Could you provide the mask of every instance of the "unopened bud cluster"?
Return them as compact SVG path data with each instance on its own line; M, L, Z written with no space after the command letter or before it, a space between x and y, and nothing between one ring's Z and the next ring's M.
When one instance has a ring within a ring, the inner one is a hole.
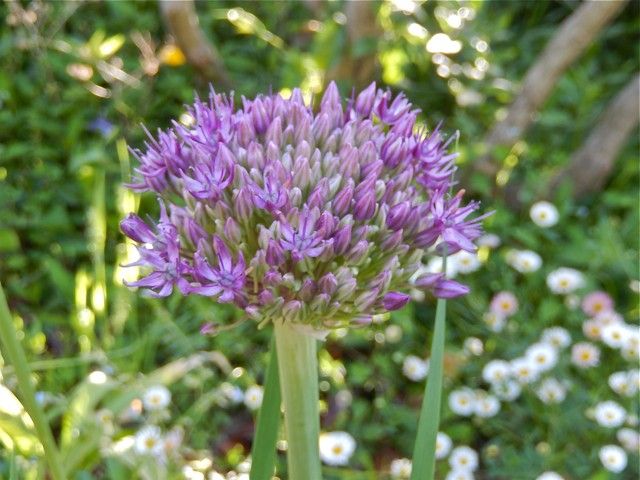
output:
M140 244L137 265L150 267L151 273L130 285L141 287L152 296L167 296L177 287L184 294L206 295L222 303L232 303L260 322L278 319L310 325L318 329L371 322L371 316L400 308L408 302L410 288L430 289L436 296L449 298L466 293L467 288L438 274L418 275L428 256L442 251L475 250L473 242L481 233L481 218L466 219L479 206L473 202L463 206L461 194L450 194L455 155L449 153L438 129L429 134L415 128L417 112L402 94L394 98L389 91L377 90L375 83L343 105L336 85L329 85L315 113L296 89L288 100L278 95L260 96L253 100L242 99L242 108L235 110L232 97L212 93L208 104L198 100L189 110L195 122L189 127L177 124L148 141L144 151L134 151L139 161L133 190L155 192L160 198L161 215L156 225L149 225L132 213L120 223L123 233Z

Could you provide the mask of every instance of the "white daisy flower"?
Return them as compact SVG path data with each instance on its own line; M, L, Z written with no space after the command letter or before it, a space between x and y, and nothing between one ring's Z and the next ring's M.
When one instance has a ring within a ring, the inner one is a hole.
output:
M449 459L449 464L453 470L459 470L474 471L478 468L479 460L477 452L468 446L458 446L452 450Z
M441 273L443 270L443 257L433 257L426 265L412 276L416 278L426 273ZM456 276L458 272L458 266L456 262L452 261L451 262L448 257L446 264L446 275L448 278L452 278Z
M506 361L497 359L488 362L483 369L482 373L482 377L486 382L491 384L504 382L508 377L510 373L510 363Z
M584 285L584 277L579 271L570 268L562 267L551 272L547 277L546 281L549 288L553 293L566 295L571 293Z
M488 233L478 238L475 243L479 247L496 248L500 246L501 242L500 237L494 234Z
M548 201L539 201L532 205L529 212L531 220L538 226L544 228L548 228L557 224L559 217L559 213L556 207Z
M542 265L542 259L536 252L529 250L512 250L507 253L506 260L508 264L520 273L531 273L537 271Z
M589 368L597 366L600 360L600 351L598 347L588 342L580 342L573 345L571 353L571 359L572 363L580 368Z
M349 433L342 431L334 431L320 434L319 445L320 458L325 464L333 466L342 466L347 465L356 448L356 441Z
M452 446L452 440L448 435L443 432L437 432L436 445L435 453L436 459L442 459L446 457L450 453Z
M545 343L549 344L556 348L563 348L569 346L571 343L571 337L569 332L565 328L561 327L551 327L546 329L542 332L541 341Z
M390 343L397 343L402 339L403 333L402 327L396 324L391 324L386 328L384 333L386 341Z
M135 434L134 441L134 450L141 455L148 455L159 456L163 453L164 447L161 431L159 427L151 425L142 428Z
M610 375L608 379L608 384L614 392L620 395L630 397L634 396L638 390L638 385L636 377L633 372L622 371L620 372L616 372Z
M524 384L532 383L538 379L540 374L540 369L537 363L526 357L520 357L510 361L511 369L511 374L519 383Z
M528 347L525 354L532 362L536 364L539 370L543 372L552 369L557 364L558 356L557 351L551 345L544 343L536 343Z
M509 380L499 383L493 384L491 388L492 392L501 400L510 402L518 398L522 390L521 385L517 381L513 380Z
M548 472L544 472L535 479L537 480L565 480L562 476L557 473L553 471L546 471Z
M404 458L400 458L392 461L390 465L390 473L392 478L397 479L407 479L411 476L412 463L410 459Z
M226 404L237 405L244 401L245 395L241 388L237 386L227 382L223 382L218 388L218 392L222 395L222 403Z
M506 317L495 312L490 311L483 314L483 321L491 331L496 332L500 332L504 329L507 320Z
M497 397L487 394L477 395L475 406L475 414L479 417L486 418L490 418L494 416L499 412L501 407L500 402Z
M623 447L627 450L633 453L637 453L640 448L640 434L637 430L629 428L622 428L616 433L616 437Z
M475 409L475 400L476 402L475 394L470 388L462 388L451 392L448 399L449 406L453 413L463 416L468 416L472 415Z
M605 311L598 314L594 317L603 327L607 325L614 324L620 324L625 322L621 314L613 310Z
M464 469L453 469L446 475L445 480L474 480L474 476L472 471Z
M165 409L171 403L171 393L164 385L157 385L149 388L145 391L142 397L144 408L149 411L155 411Z
M600 340L603 327L601 322L597 319L591 319L583 322L582 328L584 335L588 338L592 340Z
M620 447L616 445L606 445L601 448L599 452L599 457L604 467L611 472L618 473L622 472L627 467L627 456L624 450Z
M508 317L514 314L518 311L518 303L517 299L513 293L507 291L503 291L496 294L492 299L490 305L490 311L502 316Z
M478 356L482 355L484 350L484 346L482 340L476 337L470 337L465 339L463 344L463 348L466 354L471 355Z
M561 403L566 397L566 387L560 382L553 378L547 378L540 384L536 391L536 395L540 398L540 400L546 404L552 404Z
M599 425L610 428L616 428L622 426L626 417L626 412L624 408L614 401L605 401L597 404L594 409L594 418Z
M247 407L251 410L255 410L259 409L262 403L264 392L263 387L257 385L253 385L248 388L245 392L244 397L244 402Z
M471 273L477 271L481 267L481 263L478 257L477 253L471 253L463 250L449 257L448 261L455 262L457 271L463 274Z
M621 323L613 323L603 326L600 337L605 344L612 348L621 348L626 342L629 337L629 330L625 324Z
M423 360L413 355L409 355L404 359L402 367L402 371L405 376L409 379L415 382L418 382L422 380L427 376L429 369L429 360Z

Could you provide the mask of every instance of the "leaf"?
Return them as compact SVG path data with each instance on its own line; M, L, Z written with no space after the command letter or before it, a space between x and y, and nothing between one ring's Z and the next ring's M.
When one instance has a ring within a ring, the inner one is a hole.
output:
M274 336L270 347L271 353L267 369L263 401L258 415L252 450L252 462L250 474L250 480L271 480L274 470L276 455L276 445L280 421L280 414L281 396L278 369L277 355Z
M437 304L434 334L432 342L429 374L419 420L418 430L413 454L411 480L433 480L435 471L435 458L436 440L439 424L441 405L441 397L443 373L443 359L444 355L446 300L440 298Z

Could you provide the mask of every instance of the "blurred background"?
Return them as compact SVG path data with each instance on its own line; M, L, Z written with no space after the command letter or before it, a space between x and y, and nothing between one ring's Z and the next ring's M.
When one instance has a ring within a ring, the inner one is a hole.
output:
M630 324L638 323L638 215L639 3L634 1L318 1L3 1L0 8L0 275L16 325L32 363L39 396L62 448L70 478L243 478L267 356L269 333L245 322L214 337L199 333L203 322L232 326L240 318L236 311L177 294L164 301L142 298L122 285L137 272L120 267L137 255L117 227L126 212L157 213L153 196L136 196L122 186L135 166L127 147L142 147L147 129L167 128L172 120L190 122L184 105L208 94L209 83L218 91L235 91L236 99L269 91L288 95L298 86L310 102L334 79L345 97L374 81L395 91L403 91L422 112L420 121L431 130L441 123L445 133L459 131L459 181L471 197L482 200L484 209L497 211L485 224L494 239L478 251L477 268L459 272L473 293L449 306L443 430L456 445L470 445L481 457L476 479L533 479L550 469L569 479L638 478L638 445L626 448L617 428L602 427L593 417L593 408L601 401L614 400L626 410L626 430L637 431L638 395L618 395L607 383L612 372L638 368L638 358L602 344L600 366L577 370L566 350L553 373L568 393L561 404L542 402L534 385L526 385L517 400L502 400L501 410L490 417L456 414L446 402L451 391L465 387L490 391L480 372L491 359L514 359L537 341L545 328L562 325L576 342L587 340L580 301L587 292L603 289L615 302L615 311ZM327 466L326 479L403 478L395 460L410 456L423 385L402 372L408 356L427 358L435 302L427 297L394 314L390 322L359 331L332 334L320 355L324 431L348 431L358 444L347 466ZM40 478L42 448L16 396L12 366L0 363L0 478ZM499 291L515 292L520 308L499 331L486 320L490 300ZM545 275L562 266L581 271L585 284L572 295L555 295L545 284ZM531 220L528 208L539 199L554 203L559 212L559 224L545 230ZM542 259L541 270L525 275L509 266L509 251L534 250ZM602 445L622 443L629 457L625 471L614 473L598 455ZM142 432L162 443L163 455L135 447ZM445 457L438 465L438 478L444 478L452 467ZM150 388L164 401L155 410L147 395Z

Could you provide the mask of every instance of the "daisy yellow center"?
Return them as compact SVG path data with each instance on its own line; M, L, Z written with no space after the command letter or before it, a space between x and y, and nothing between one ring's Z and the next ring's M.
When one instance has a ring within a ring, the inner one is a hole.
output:
M586 361L590 359L591 357L591 353L588 351L582 351L580 357L583 361Z
M332 452L337 455L341 454L343 450L343 449L342 445L334 445L332 448Z
M559 283L560 286L564 288L565 288L569 286L569 281L566 279L561 279Z
M149 437L145 439L144 443L147 448L152 449L156 444L156 439L152 438L153 437Z

